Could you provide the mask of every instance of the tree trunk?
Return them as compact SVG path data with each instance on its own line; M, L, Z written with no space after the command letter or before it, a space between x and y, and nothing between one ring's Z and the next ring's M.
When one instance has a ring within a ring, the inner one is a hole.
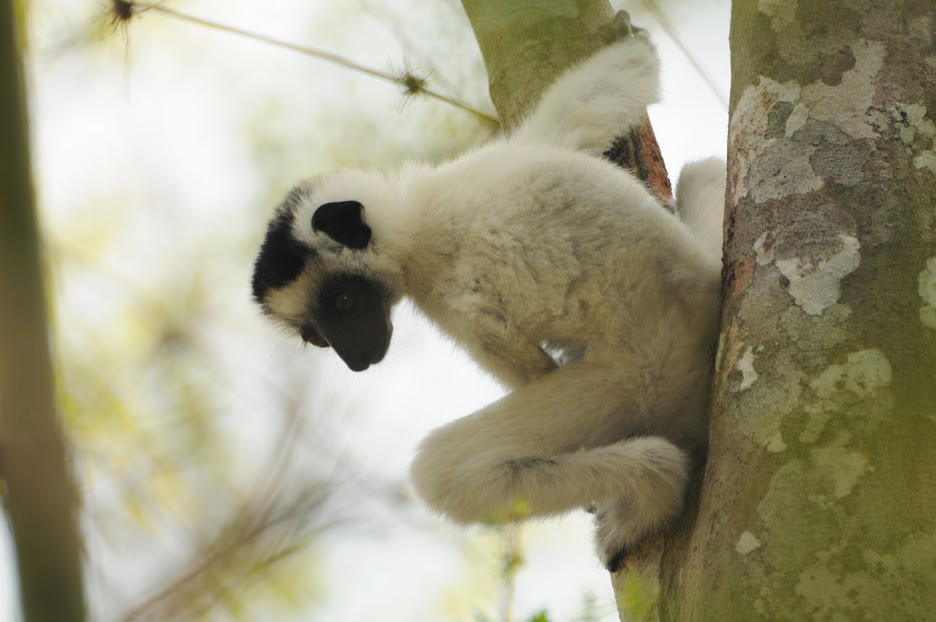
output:
M30 167L29 140L22 75L12 1L0 2L0 115L0 311L0 476L6 484L4 502L16 547L23 615L26 622L79 622L85 618L81 574L80 549L74 514L76 495L70 479L55 405L37 227Z
M824 2L734 0L731 31L732 83L722 334L714 385L710 452L697 514L670 540L663 560L658 616L664 620L926 620L936 612L936 268L936 11L933 0L831 0Z

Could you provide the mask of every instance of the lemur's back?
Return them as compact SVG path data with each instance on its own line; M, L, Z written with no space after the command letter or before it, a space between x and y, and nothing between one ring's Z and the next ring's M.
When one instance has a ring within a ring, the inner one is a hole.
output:
M435 244L452 252L451 260L424 274L438 282L430 289L464 313L495 312L522 328L531 340L574 349L581 347L617 349L638 342L656 321L689 326L695 323L701 309L710 307L719 285L719 262L708 256L682 223L659 204L637 180L624 170L591 156L564 150L502 144L485 148L439 169L421 181L415 193L426 204L426 230ZM685 333L695 338L697 329ZM675 321L673 314L687 317Z

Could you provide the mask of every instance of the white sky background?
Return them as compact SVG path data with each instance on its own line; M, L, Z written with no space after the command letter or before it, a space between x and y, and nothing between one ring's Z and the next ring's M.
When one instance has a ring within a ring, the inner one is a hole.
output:
M95 223L122 221L122 238L108 245L107 268L134 287L171 304L175 273L165 268L168 259L186 258L206 268L216 313L200 333L206 343L231 356L227 367L212 381L250 395L231 406L225 425L244 449L243 468L247 474L263 460L250 449L271 440L262 415L277 370L291 364L294 375L307 365L338 395L334 410L353 409L357 414L337 421L331 433L371 471L401 480L417 441L429 430L494 400L501 391L405 306L396 313L394 341L385 363L364 374L351 374L330 352L306 349L270 329L248 299L252 259L274 200L297 178L343 165L392 166L402 152L416 158L440 159L480 135L465 113L452 113L446 105L424 100L403 102L397 88L296 53L184 23L150 11L130 25L127 63L119 37L102 46L73 40L102 8L101 0L37 0L31 19L31 112L36 180L45 230L55 245L94 231ZM432 86L476 107L492 111L473 35L456 2L433 0L363 0L235 2L194 0L167 4L182 11L298 43L321 47L378 69L401 68L405 58L415 68L429 71ZM366 621L470 619L470 607L457 618L439 602L470 580L492 599L475 605L493 614L497 560L491 556L490 576L474 577L464 558L490 554L492 538L470 529L467 536L442 522L427 518L370 532L340 532L323 545L326 597L302 619ZM609 579L590 549L590 517L580 513L539 523L524 531L526 562L518 577L514 610L517 620L547 608L552 620L570 620L580 610L582 595L591 592L603 606L613 603ZM650 117L673 181L684 161L725 153L727 111L641 2L614 2L651 33L663 60L664 102L651 108ZM659 7L718 87L722 100L728 100L728 1L659 1ZM105 309L125 303L120 290L77 278L59 284L57 316L80 317L87 326L114 321ZM0 622L16 620L10 541L0 529ZM251 152L259 148L272 151L267 169L257 170ZM128 566L127 582L146 577L146 563ZM87 336L66 333L59 337L79 349ZM99 593L94 601L105 619L109 609ZM272 143L257 144L257 124Z

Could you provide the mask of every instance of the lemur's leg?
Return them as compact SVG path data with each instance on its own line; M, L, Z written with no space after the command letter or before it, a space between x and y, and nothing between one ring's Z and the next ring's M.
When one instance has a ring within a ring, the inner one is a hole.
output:
M647 106L657 101L659 93L659 62L654 48L645 36L638 34L627 36L565 72L545 93L532 114L509 139L513 143L542 144L583 151L599 156L607 149L612 138L621 135L644 121Z
M544 375L476 413L457 420L431 433L422 443L411 467L411 478L420 496L434 509L461 523L519 520L529 516L551 514L597 503L600 507L624 496L637 501L642 511L624 525L633 532L628 539L635 542L680 511L689 466L686 453L662 437L638 436L646 425L621 398L640 390L639 368L614 369L580 361Z
M724 211L726 199L726 166L724 161L718 158L708 158L703 160L686 164L681 170L676 189L676 200L679 218L686 223L696 238L700 240L712 257L722 258L722 249Z

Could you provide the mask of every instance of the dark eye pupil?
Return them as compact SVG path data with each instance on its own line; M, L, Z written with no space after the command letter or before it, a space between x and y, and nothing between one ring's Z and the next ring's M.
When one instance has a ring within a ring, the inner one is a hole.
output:
M337 296L335 302L336 307L340 310L344 311L348 311L354 307L354 301L352 297L348 294L342 293Z
M327 341L323 338L314 330L309 327L301 327L299 331L301 339L306 343L321 347L328 347Z

